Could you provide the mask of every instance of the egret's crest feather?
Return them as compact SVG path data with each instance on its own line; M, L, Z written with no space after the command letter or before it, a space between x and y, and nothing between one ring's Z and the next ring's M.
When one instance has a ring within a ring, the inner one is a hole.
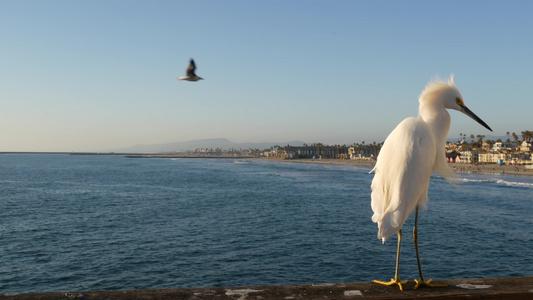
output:
M455 86L454 81L454 74L451 74L449 79L448 81L448 85L453 86Z
M419 97L420 101L422 99L428 99L432 96L431 95L442 91L446 89L452 88L457 89L454 82L454 76L452 73L451 75L447 82L444 81L437 76L428 83L425 88L422 92Z

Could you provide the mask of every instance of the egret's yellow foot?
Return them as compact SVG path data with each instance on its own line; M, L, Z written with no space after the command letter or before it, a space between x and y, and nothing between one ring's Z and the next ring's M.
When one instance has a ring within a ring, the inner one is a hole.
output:
M415 289L417 289L422 286L431 287L447 287L448 285L431 284L432 280L433 279L429 279L428 281L421 279L420 280L414 279L414 280L416 284L414 288Z
M398 278L394 279L390 279L392 280L389 282L387 282L375 280L372 282L376 283L389 286L394 285L398 285L400 290L403 291L403 289L402 285L407 283L408 281L409 280L402 281L398 280L400 279Z

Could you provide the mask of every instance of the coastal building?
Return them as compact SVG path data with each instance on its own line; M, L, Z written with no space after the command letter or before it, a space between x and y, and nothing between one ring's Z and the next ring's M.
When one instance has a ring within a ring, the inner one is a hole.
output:
M482 153L478 154L478 162L483 163L497 163L500 161L506 164L509 160L507 156L507 153L501 152L489 152L487 153Z
M348 154L350 159L355 160L374 160L377 155L374 150L371 146L361 146L357 147L349 147L348 150Z
M477 148L467 144L463 140L462 142L446 144L446 158L449 163L459 163L475 164L479 163L498 164L533 164L532 155L532 143L525 141L521 143L516 148L516 143L511 142L505 143L503 142L485 141L481 147ZM276 146L262 153L266 157L288 159L308 158L321 159L341 159L364 160L375 160L377 157L382 144L355 144L349 147L345 145L325 145L321 143L301 146Z
M477 151L472 151L468 150L466 151L461 151L460 154L460 158L462 163L468 163L472 164L473 163L477 163L479 159L479 152Z
M520 151L528 153L529 151L529 153L533 151L533 144L532 142L524 141L521 143L520 150Z
M349 155L348 151L348 147L344 146L337 145L331 146L327 146L319 143L319 144L306 145L302 146L279 146L273 147L270 151L265 153L265 156L273 158L294 159L298 158L335 159L348 159Z
M452 163L457 163L462 162L460 157L460 153L454 150L455 151L447 152L446 153L446 158L447 162Z
M511 157L512 162L516 165L517 164L521 165L526 164L532 164L532 160L531 153L526 153L521 152L517 153L513 153Z
M510 149L516 148L517 145L516 142L495 142L493 147L492 148L493 151L505 150Z
M455 150L459 149L459 147L458 143L455 143L447 142L445 146L445 148L447 152L451 152Z
M531 157L531 153L517 152L503 151L494 152L479 153L479 163L500 163L514 165L531 164L532 162Z

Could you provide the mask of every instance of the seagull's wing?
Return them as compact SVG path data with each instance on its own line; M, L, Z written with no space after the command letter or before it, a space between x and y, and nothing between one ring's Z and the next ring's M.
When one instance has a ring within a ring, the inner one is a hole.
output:
M195 76L195 71L196 67L195 63L193 59L191 59L190 62L189 66L187 70L187 75L190 76Z

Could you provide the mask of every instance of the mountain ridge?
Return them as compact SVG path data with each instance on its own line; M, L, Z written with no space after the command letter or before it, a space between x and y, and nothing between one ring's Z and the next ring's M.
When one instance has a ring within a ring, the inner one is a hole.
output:
M127 153L154 153L177 152L193 151L197 149L214 149L219 148L224 150L235 149L258 149L260 150L269 149L273 146L278 145L283 146L287 145L296 146L302 146L306 143L298 140L286 142L263 142L255 143L251 142L237 143L225 138L212 138L210 139L196 139L184 141L167 143L149 144L139 144L123 148L111 150L112 152ZM508 138L505 136L487 135L483 140L499 139L504 140ZM453 143L461 140L461 137L452 137L447 139L448 141ZM467 143L471 141L469 135L466 139ZM477 136L473 140L478 141Z
M114 152L125 153L153 153L176 152L192 151L203 148L213 149L220 148L225 150L230 149L257 149L261 150L268 149L276 145L282 145L301 146L305 143L301 141L292 141L281 143L270 142L250 143L237 143L225 138L214 138L210 139L199 139L177 142L154 144L139 144L128 147L113 150Z

